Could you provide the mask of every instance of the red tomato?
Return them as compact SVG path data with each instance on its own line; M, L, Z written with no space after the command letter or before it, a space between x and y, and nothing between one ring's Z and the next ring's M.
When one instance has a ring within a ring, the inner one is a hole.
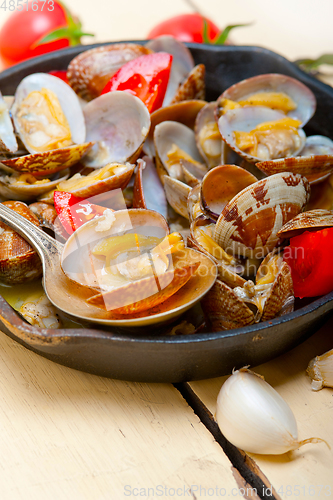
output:
M3 66L7 67L29 58L79 43L82 35L80 20L74 20L67 8L62 4L54 0L48 0L44 3L36 0L28 3L21 3L22 10L16 10L8 19L2 27L0 31L0 56ZM47 35L51 35L50 40L40 45L36 45Z
M323 295L333 290L333 268L332 259L333 237L333 227L316 231L307 231L290 239L290 246L286 247L284 251L284 259L290 267L294 286L294 290L295 296L300 298L307 297L311 297Z
M172 59L172 55L163 52L159 52L142 56L130 61L121 67L110 80L103 90L102 94L116 90L129 92L142 100L150 112L152 112L162 106L170 74Z
M94 204L85 199L77 197L71 193L62 191L54 191L54 205L60 221L66 232L70 235L79 227L88 221L96 217L103 215L105 207Z
M195 13L193 14L186 14L173 17L162 22L154 27L147 36L148 39L158 37L162 35L170 35L179 40L185 42L190 42L203 43L204 23L203 19L206 20L208 27L208 37L212 42L220 32L220 29L210 20L201 16L200 14Z

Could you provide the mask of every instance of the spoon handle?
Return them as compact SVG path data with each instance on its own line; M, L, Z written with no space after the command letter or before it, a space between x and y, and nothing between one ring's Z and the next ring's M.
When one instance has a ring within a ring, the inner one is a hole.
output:
M49 265L54 261L54 257L59 257L64 245L57 241L19 214L0 202L0 221L6 224L18 233L33 246L33 247L38 253L44 265Z

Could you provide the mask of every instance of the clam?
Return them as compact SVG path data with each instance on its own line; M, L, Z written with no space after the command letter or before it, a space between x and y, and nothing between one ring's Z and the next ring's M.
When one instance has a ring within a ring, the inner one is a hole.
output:
M10 153L12 154L16 152L18 148L18 146L10 116L8 108L6 103L0 91L0 153L4 152L5 153Z
M73 144L82 144L85 140L86 130L82 110L77 95L67 84L60 79L51 75L43 73L36 73L28 76L23 79L16 90L14 103L11 110L16 130L29 153L40 153L69 146Z
M192 222L196 219L202 215L205 215L202 209L201 204L201 185L197 183L191 190L188 195L187 202L187 208L189 221Z
M314 95L311 90L302 83L295 79L285 75L277 74L263 74L238 82L223 92L217 101L217 114L218 118L226 109L230 109L241 106L266 106L281 111L292 118L300 120L302 126L307 123L314 113L316 108L316 100Z
M50 179L46 178L38 178L29 173L21 173L15 172L11 174L4 172L0 176L0 195L8 199L26 201L32 201L41 196L45 196L50 190L54 190L59 183L67 179L69 174L69 170L65 170L54 175Z
M202 180L201 185L201 204L206 213L215 220L217 220L223 209L238 193L248 186L258 181L256 177L246 170L235 165L221 165L215 167L208 171Z
M189 245L213 259L218 267L218 272L219 278L233 288L236 286L241 286L245 283L245 279L240 276L244 271L244 267L240 260L228 254L214 241L213 237L215 222L203 215L198 217L192 222L190 227L191 235L188 239Z
M197 146L201 156L205 159L206 163L210 168L221 164L222 138L216 121L214 112L216 105L215 101L207 104L201 109L197 115L195 123L195 134Z
M278 233L279 238L291 238L300 234L305 231L321 230L322 229L333 227L333 210L314 209L314 210L307 211L299 214L295 217L289 221L282 227Z
M247 161L238 154L224 141L222 141L221 152L221 159L220 164L224 165L225 164L232 164L240 166L255 176L259 180L264 179L267 175L257 168L255 164Z
M231 329L273 319L278 316L286 314L292 311L294 302L292 278L289 267L283 260L282 255L273 251L264 260L258 270L256 278L256 284L249 280L242 285L232 288L222 281L218 280L202 301L202 307L208 322L212 327L213 331Z
M164 121L155 127L154 136L154 140L156 155L156 166L159 175L163 183L163 176L166 174L175 179L183 180L183 173L180 161L187 160L195 164L202 165L202 159L196 145L194 132L189 128L182 124L174 121Z
M154 210L162 215L166 218L168 214L167 200L163 186L159 178L152 160L146 156L141 160L140 158L137 163L138 164L134 182L133 195L133 208L147 208L151 210Z
M42 275L42 271L41 262L37 253L21 236L5 224L0 221L0 282L8 284L14 284L23 283L34 279ZM23 203L19 201L7 201L2 203L14 210L31 222L38 227L39 225L38 219L28 207Z
M59 171L69 168L79 162L93 145L92 141L87 143L79 144L53 150L12 158L2 160L2 164L17 172L26 173L30 173L36 176L44 176L51 175Z
M193 68L189 74L186 79L179 87L172 101L174 103L190 100L205 100L205 67L202 63Z
M219 118L218 123L219 129L223 139L227 144L243 158L247 161L255 163L259 161L297 156L304 146L305 142L305 133L300 127L301 121L287 117L281 112L262 106L246 106L227 111Z
M164 176L162 180L164 187L166 198L170 205L174 210L175 212L184 217L187 218L189 217L188 212L187 202L191 189L191 187L177 179L168 176Z
M87 198L116 189L122 189L126 187L134 171L135 166L130 164L111 163L102 168L94 170L87 175L82 175L78 173L66 180L58 181L56 185L53 189L42 196L41 201L46 201L53 204L53 193L55 189L59 191L66 191L72 193L76 196L82 198Z
M68 67L67 74L69 84L80 97L89 101L99 96L107 83L120 67L131 60L143 55L151 53L148 47L132 43L118 43L120 44L105 45L82 52L71 61Z
M197 115L206 104L206 102L201 100L191 100L187 101L183 101L166 106L158 109L151 114L151 127L147 138L143 147L144 151L151 157L155 156L155 152L153 140L155 128L158 124L164 121L175 121L183 124L192 129L194 128Z
M106 309L114 314L128 315L146 311L157 306L168 299L184 286L198 270L200 254L185 248L180 235L174 233L169 236L167 222L159 213L138 208L126 211L119 210L101 222L97 219L91 221L80 228L68 239L62 254L61 266L67 276L82 285L96 288L96 294L88 299L89 303ZM207 259L212 277L211 284L215 281L215 265Z
M248 186L233 198L224 208L216 223L214 234L215 241L225 250L233 255L262 258L276 246L279 238L277 234L284 224L290 220L303 210L309 198L310 188L307 179L298 174L286 173L273 175Z
M94 168L102 167L112 162L117 162L122 163L128 161L134 161L139 156L142 145L148 134L150 126L150 115L147 108L140 99L126 92L120 91L114 91L103 95L95 99L86 105L84 109L87 130L86 141L97 141L83 161L85 165Z

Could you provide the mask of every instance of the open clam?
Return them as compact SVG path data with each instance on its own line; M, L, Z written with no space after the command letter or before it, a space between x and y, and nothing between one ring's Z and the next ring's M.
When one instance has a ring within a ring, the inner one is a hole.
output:
M282 255L277 252L271 252L264 260L258 270L255 284L251 281L246 281L243 285L232 288L219 279L201 302L207 320L212 327L213 331L231 329L273 319L275 317L292 312L294 303L292 278L289 267L283 260Z
M32 201L41 196L45 196L50 190L54 190L59 183L67 179L69 175L69 170L65 170L52 176L51 178L38 178L29 173L23 173L15 172L10 174L7 172L0 172L0 195L7 199L26 201Z
M85 125L82 110L77 95L67 84L60 79L51 75L43 73L35 73L23 78L16 91L14 104L11 109L15 128L29 153L37 153L69 146L73 144L82 144L85 140Z
M262 106L246 106L227 111L219 118L218 123L220 132L224 141L243 158L248 161L252 162L297 156L304 146L305 142L305 133L300 127L302 121L295 119L286 117L284 113Z
M216 273L215 264L208 258L201 259L201 254L185 247L180 236L176 233L169 235L166 220L159 214L150 210L134 209L129 211L121 210L107 215L103 218L93 220L78 229L68 240L62 253L61 266L66 275L72 280L96 290L96 294L88 299L88 303L106 309L110 315L110 319L116 315L149 314L163 313L165 303L178 292L178 298L182 303L178 313L182 312L193 305L193 291L189 293L190 287L182 293L183 287L192 280L193 284L197 284L197 277L201 281L199 297L204 287L207 291L215 281ZM170 311L167 307L165 311L168 318Z
M216 102L212 102L206 104L199 112L196 118L195 125L195 135L198 149L201 155L205 159L207 166L212 167L216 166L221 163L222 139L215 117Z
M150 126L150 115L147 108L140 99L126 92L120 91L113 91L96 98L85 106L84 111L87 131L86 140L97 142L90 151L84 158L84 164L89 167L96 168L100 167L112 162L118 162L135 161L139 155L143 144L148 134Z
M186 160L194 164L202 165L202 159L196 145L195 136L194 132L189 128L182 124L174 121L164 121L155 127L154 136L154 140L156 155L156 165L159 176L164 183L163 176L167 175L175 179L183 180L183 172L181 164L181 160Z
M217 101L217 117L221 116L225 110L246 106L264 106L281 111L291 117L300 120L302 126L307 123L314 113L316 108L316 98L310 89L298 80L282 74L264 74L243 80L235 84L224 91Z
M133 208L142 208L154 210L162 215L166 218L168 214L168 209L166 196L161 181L158 176L155 166L151 158L146 156L137 161L137 170L136 172L133 190Z
M101 168L94 170L87 175L82 175L78 173L66 180L61 180L57 182L56 186L53 186L52 190L44 194L39 198L43 201L53 203L53 194L54 190L65 191L73 193L76 197L87 198L112 190L120 188L121 189L125 189L133 174L135 166L129 163L125 165L116 163L111 163Z

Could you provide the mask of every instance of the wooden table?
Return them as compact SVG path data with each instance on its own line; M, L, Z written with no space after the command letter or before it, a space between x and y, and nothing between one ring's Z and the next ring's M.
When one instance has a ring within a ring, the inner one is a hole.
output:
M309 445L295 452L279 457L245 455L225 441L213 419L218 392L225 378L221 378L179 385L134 383L107 379L79 372L53 363L29 351L0 332L0 500L57 499L104 500L128 498L270 498L333 499L332 452L323 444ZM220 0L197 2L203 12L222 25L256 20L253 26L233 33L235 43L264 45L293 59L304 56L316 56L332 50L333 38L331 27L332 0L323 0L313 9L313 3L306 0L280 1L273 14L265 0L231 2L223 7ZM312 392L305 371L308 361L315 356L333 347L333 319L306 342L288 353L255 369L282 395L292 408L298 422L300 439L315 436L323 438L333 447L333 394L330 388L317 393ZM176 0L156 4L153 0L141 0L140 4L131 0L116 5L100 0L67 0L68 6L81 17L86 30L97 33L96 41L143 38L156 22L166 17L191 10L188 2ZM10 13L0 12L0 27Z

